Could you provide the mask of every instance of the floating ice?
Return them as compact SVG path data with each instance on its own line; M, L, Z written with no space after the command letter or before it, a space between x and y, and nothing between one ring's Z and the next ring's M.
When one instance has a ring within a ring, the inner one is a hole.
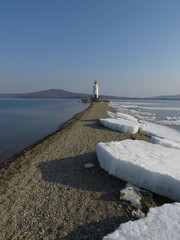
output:
M119 118L127 120L132 120L137 122L138 119L130 115L123 113L118 112L114 113L113 113L109 111L107 111L108 116L112 118L119 119Z
M140 118L139 119L148 121L155 122L156 121L156 117L152 116L154 117L149 117L140 115L136 117Z
M166 125L180 125L180 117L166 117L165 120L157 121L157 123L158 123Z
M180 201L180 150L174 149L170 149L159 145L148 143L144 141L132 140L122 140L124 141L117 142L97 143L97 155L100 166L110 174L115 176L126 181L147 189L153 192L167 197L172 199L176 201Z
M141 125L140 128L140 132L146 135L152 137L150 136L155 136L171 140L176 142L180 142L180 133L177 131L173 129L169 128L165 126L159 125L154 123L141 120L139 121Z
M140 107L136 105L121 105L122 108L131 109L139 109Z
M124 102L126 101L118 101L117 103L115 102L110 102L110 106L113 107L115 105L123 104L130 105L165 105L161 103L144 102L140 102L130 101Z
M130 221L126 223L120 225L120 226L117 230L110 234L109 234L102 239L105 240L179 240L180 238L180 226L179 228L180 220L180 203L175 203L171 204L166 204L160 207L152 208L150 210L146 217L139 220L133 221L135 222Z
M177 108L171 107L141 107L142 109L153 110L157 110L170 111L180 111L180 108L176 107Z
M126 112L125 116L126 115L130 117L127 118L131 117L135 117L137 119L153 121L157 120L156 119L156 115L155 113L145 112L140 110L144 109L140 106L134 105L129 105L127 102L125 106L123 101L120 106L120 101L117 105L117 103L111 103L111 105L109 105L117 110L117 114L123 114L119 112ZM151 103L139 103L140 105L143 104L148 105ZM109 115L111 117L116 118L115 116ZM136 104L138 104L137 102Z
M178 143L179 142L175 142L173 141L168 139L164 139L152 136L150 140L150 142L154 144L158 144L162 146L164 146L170 148L179 149L180 151L180 142Z
M137 104L135 105L121 105L120 107L128 109L137 109L141 110L139 109L152 110L156 110L171 111L179 111L180 109L179 107L174 107L176 108L172 107L154 107L144 106L146 107L142 106L138 106Z

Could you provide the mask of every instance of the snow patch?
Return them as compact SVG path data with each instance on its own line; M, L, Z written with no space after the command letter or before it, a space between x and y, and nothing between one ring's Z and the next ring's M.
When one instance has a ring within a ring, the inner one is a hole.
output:
M122 200L129 201L133 207L138 208L136 209L140 209L142 208L141 203L141 199L140 188L137 187L131 184L127 183L125 188L121 190L120 191L120 200Z

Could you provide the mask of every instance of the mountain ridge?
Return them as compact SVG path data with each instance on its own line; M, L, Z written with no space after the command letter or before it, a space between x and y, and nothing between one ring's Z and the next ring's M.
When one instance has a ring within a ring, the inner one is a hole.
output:
M0 98L61 98L80 98L82 99L87 98L91 98L92 96L91 94L81 93L76 93L68 91L61 89L49 89L47 90L43 90L34 92L26 93L7 93L1 94L0 92ZM102 98L109 99L136 99L155 100L180 100L180 94L178 95L157 96L153 97L129 97L111 96L103 95L99 96Z
M37 92L23 93L16 93L10 94L12 93L0 94L1 99L2 98L4 97L15 98L88 98L92 95L88 94L80 93L75 93L60 89L47 89L49 90L35 91Z

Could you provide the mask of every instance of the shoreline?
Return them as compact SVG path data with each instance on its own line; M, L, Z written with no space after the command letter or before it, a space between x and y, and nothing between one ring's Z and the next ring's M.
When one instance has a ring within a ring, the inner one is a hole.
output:
M113 231L122 223L136 219L131 215L132 207L126 202L119 200L119 190L125 187L126 182L112 176L100 168L96 155L96 144L99 142L117 141L127 139L139 139L147 141L150 139L142 134L126 134L107 129L100 124L99 119L107 117L107 110L115 111L107 105L107 103L99 102L92 103L88 108L77 114L71 119L63 124L60 129L33 147L23 152L16 160L11 162L10 166L2 172L1 179L0 195L2 204L0 213L1 217L0 236L1 239L36 239L51 240L60 239L64 240L81 239L100 239L104 236ZM161 205L169 200L156 195L145 195L143 197L143 210L147 212L149 207ZM88 169L84 168L84 163L93 163L95 167Z
M89 107L82 111L76 114L68 120L62 123L57 129L45 136L35 141L23 148L21 149L23 150L18 151L11 156L1 162L0 163L0 181L3 176L2 175L3 169L7 169L6 170L10 167L12 163L16 162L21 157L28 151L30 151L32 150L40 144L41 144L48 139L72 124L75 121L79 118L80 118L83 113L89 108L91 107L91 103L89 106Z

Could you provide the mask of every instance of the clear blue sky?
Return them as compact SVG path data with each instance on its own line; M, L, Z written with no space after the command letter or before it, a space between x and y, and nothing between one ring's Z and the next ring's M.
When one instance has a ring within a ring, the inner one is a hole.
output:
M0 93L16 93L37 91L54 88L67 90L73 92L92 93L92 87L94 80L98 80L101 94L136 97L180 94L180 0L175 0L0 0Z

